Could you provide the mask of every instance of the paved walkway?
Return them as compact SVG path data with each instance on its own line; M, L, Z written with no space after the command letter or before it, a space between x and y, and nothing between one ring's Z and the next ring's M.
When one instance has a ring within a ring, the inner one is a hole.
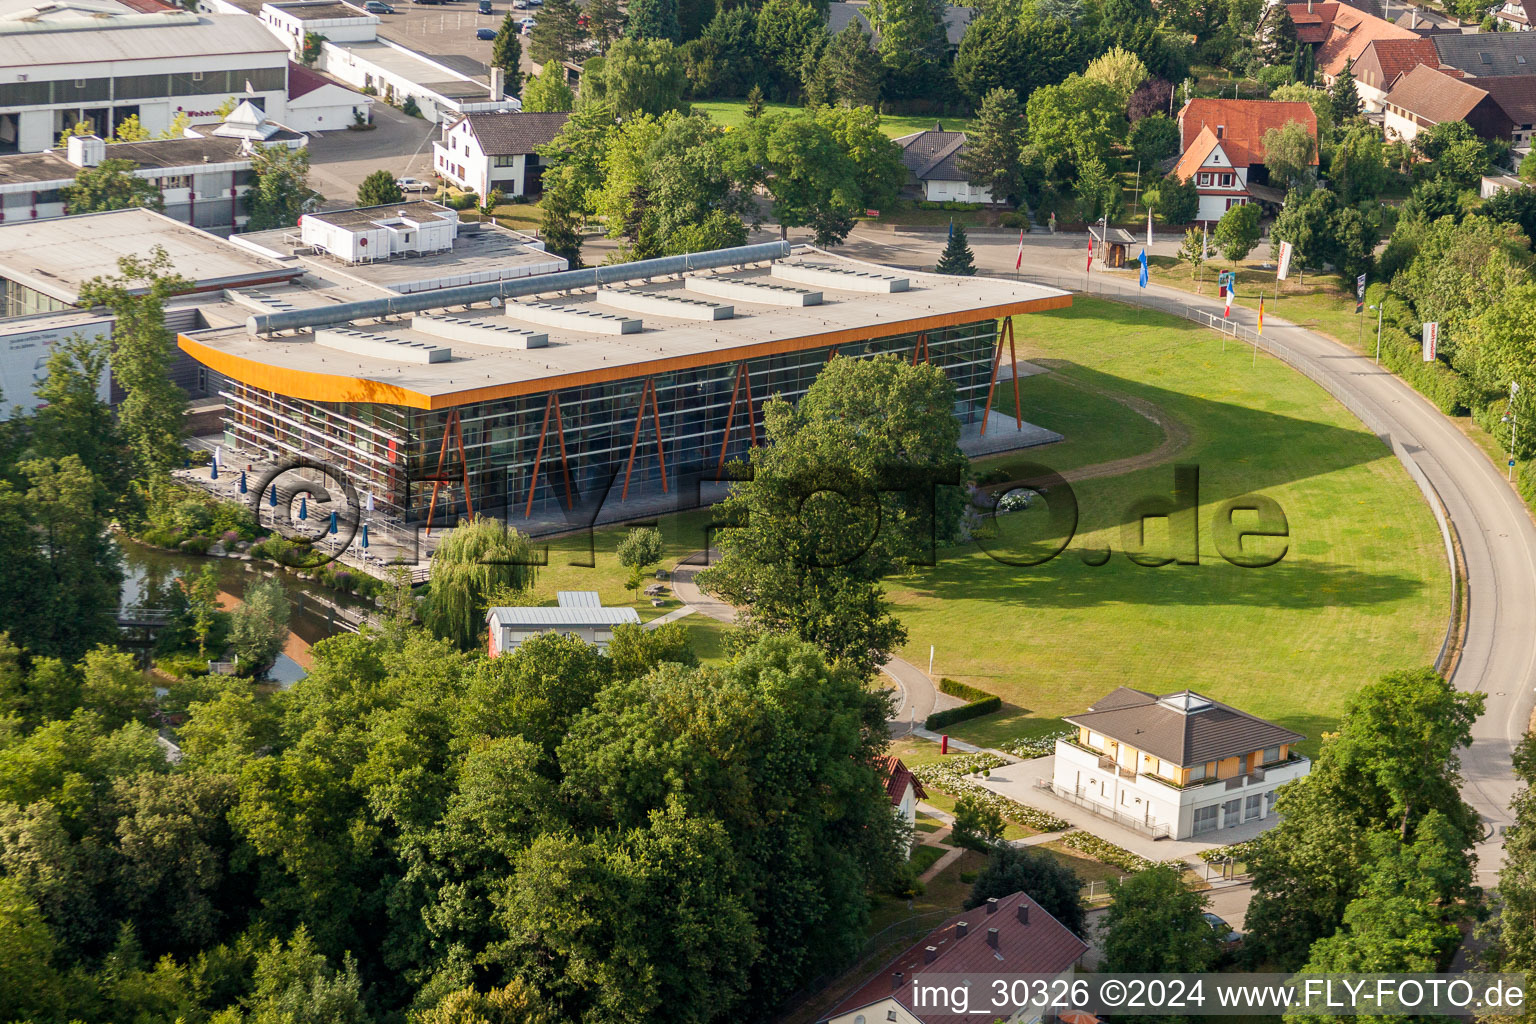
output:
M696 607L686 604L684 606L667 613L644 624L643 629L652 630L666 624L693 614L700 610Z

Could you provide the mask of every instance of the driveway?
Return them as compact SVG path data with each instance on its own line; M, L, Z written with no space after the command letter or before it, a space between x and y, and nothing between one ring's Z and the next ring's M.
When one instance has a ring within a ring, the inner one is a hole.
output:
M315 134L310 137L310 185L326 197L325 209L354 207L357 188L369 173L382 168L398 177L413 176L429 182L433 178L431 142L439 136L440 127L423 119L410 117L377 99L372 106L374 129L366 131L341 130Z

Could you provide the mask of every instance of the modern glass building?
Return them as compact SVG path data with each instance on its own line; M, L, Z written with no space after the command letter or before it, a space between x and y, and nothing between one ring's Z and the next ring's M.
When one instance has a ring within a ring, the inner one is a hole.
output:
M989 411L1002 360L1011 358L1011 316L1069 305L1068 293L1017 282L912 274L776 244L687 257L676 272L663 260L573 272L486 286L478 304L453 313L433 312L480 295L440 292L414 297L413 308L341 307L254 318L246 326L181 336L181 346L225 381L227 447L272 464L308 459L335 467L380 510L408 524L445 523L472 509L518 518L604 496L624 503L671 494L691 475L710 476L763 439L761 404L773 395L796 401L831 357L864 358L887 353L940 366L956 385L956 417L979 426Z

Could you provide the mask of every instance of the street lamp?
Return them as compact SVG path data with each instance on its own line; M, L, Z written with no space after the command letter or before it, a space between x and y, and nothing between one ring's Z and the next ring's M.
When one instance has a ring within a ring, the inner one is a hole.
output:
M1375 360L1375 364L1379 366L1381 346L1382 327L1383 304L1377 305L1371 305L1369 308L1378 312L1378 327Z
M1509 459L1507 479L1512 482L1516 459L1518 422L1515 399L1519 391L1518 383L1512 381L1510 387L1509 413L1501 418L1501 422L1507 422L1511 424L1510 458Z

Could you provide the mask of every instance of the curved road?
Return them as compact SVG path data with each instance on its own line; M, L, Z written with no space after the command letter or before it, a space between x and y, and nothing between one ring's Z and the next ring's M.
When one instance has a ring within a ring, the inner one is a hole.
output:
M1502 828L1510 822L1509 805L1518 786L1511 769L1511 751L1527 729L1536 695L1536 525L1500 470L1450 420L1398 378L1349 349L1313 331L1293 325L1272 313L1266 317L1264 345L1337 396L1391 445L1400 458L1417 466L1438 494L1458 535L1465 563L1467 613L1465 638L1451 680L1459 690L1487 693L1487 710L1474 727L1472 747L1463 753L1464 795L1490 826L1490 838L1477 848L1479 883L1493 885L1502 859ZM859 231L851 235L845 249L850 256L930 270L942 247L942 239ZM1076 237L1026 241L1022 273L1049 279L1068 274L1064 287L1075 287L1070 276L1083 265L1083 239ZM1003 277L1014 272L1017 239L994 239L977 234L970 239L979 267ZM1153 285L1146 293L1220 314L1222 306L1216 299ZM1251 328L1256 315L1248 309L1234 308L1234 317ZM1135 286L1134 275L1112 277L1118 284Z

